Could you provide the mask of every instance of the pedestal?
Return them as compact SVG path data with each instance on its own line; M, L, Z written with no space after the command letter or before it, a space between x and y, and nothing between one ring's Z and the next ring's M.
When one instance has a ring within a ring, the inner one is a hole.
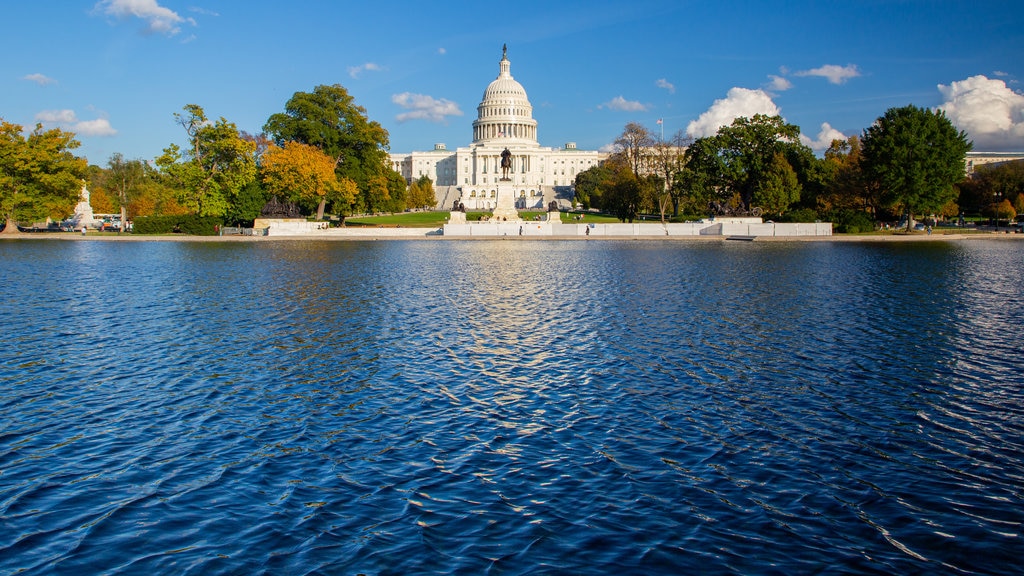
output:
M498 182L497 189L496 205L492 216L491 221L502 222L506 221L515 222L521 220L515 207L515 199L513 186L511 181L502 180Z

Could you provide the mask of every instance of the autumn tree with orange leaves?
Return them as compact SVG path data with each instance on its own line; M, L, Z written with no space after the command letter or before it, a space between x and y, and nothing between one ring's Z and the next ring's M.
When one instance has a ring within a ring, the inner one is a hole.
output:
M316 219L322 221L327 203L346 206L354 201L357 190L355 182L348 178L337 176L335 172L336 160L327 155L317 147L294 141L285 141L282 147L270 145L262 157L262 171L264 184L270 193L307 206L317 205Z

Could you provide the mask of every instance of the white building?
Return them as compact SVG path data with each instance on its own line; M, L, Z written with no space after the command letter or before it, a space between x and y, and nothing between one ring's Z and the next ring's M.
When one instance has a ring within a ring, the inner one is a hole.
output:
M553 199L562 207L569 207L573 196L573 186L577 174L596 165L608 155L600 152L577 150L575 143L568 143L562 148L541 147L538 142L537 122L532 116L532 106L522 85L512 77L507 51L504 47L497 78L488 85L477 109L478 115L472 125L473 139L471 145L451 151L443 144L435 144L433 151L391 154L392 167L410 183L426 175L434 182L438 210L447 210L458 200L469 210L489 210L494 208L498 181L502 178L501 155L506 148L512 153L512 165L508 176L513 184L517 209L544 209Z

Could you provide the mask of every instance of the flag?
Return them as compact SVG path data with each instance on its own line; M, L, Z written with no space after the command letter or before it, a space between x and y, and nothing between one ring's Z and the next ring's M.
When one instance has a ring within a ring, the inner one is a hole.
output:
M656 123L659 125L662 125L664 120L659 118Z

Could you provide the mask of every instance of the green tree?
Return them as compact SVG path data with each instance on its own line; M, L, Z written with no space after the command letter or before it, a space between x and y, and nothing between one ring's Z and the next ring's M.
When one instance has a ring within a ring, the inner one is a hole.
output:
M755 187L752 198L754 204L763 208L768 214L781 214L792 204L798 201L800 197L801 186L797 178L796 173L782 154L777 151L762 178Z
M771 170L782 170L776 154L782 154L782 161L789 162L798 160L807 166L800 166L805 176L811 173L812 164L806 159L814 154L799 142L799 127L785 123L780 116L758 115L750 118L742 117L735 119L731 125L720 128L717 135L696 140L686 152L686 167L692 172L687 178L691 185L696 185L719 199L751 209L756 191Z
M13 234L18 232L17 225L19 221L29 222L49 217L57 219L68 215L76 204L82 187L82 180L87 170L87 163L85 159L74 156L71 151L80 146L73 133L56 129L44 130L38 123L31 134L24 135L22 126L0 120L0 215L6 224L4 233Z
M120 230L124 231L128 218L128 208L130 204L138 195L141 190L140 186L145 177L144 161L138 160L125 160L122 154L116 153L109 158L108 167L102 174L103 185L110 194L121 216L120 221Z
M242 138L236 126L223 118L214 123L209 122L202 107L190 103L183 108L185 114L175 113L176 122L182 125L189 137L189 147L185 152L172 143L155 162L178 186L180 203L188 209L201 216L222 216L226 214L239 191L256 178L255 144Z
M335 160L335 171L339 177L348 178L356 183L359 191L354 208L372 212L385 210L392 196L387 185L388 159L389 134L379 123L369 120L363 107L357 105L344 87L336 84L316 86L312 93L296 92L285 105L285 112L271 115L263 130L280 146L286 141L294 141L316 147Z
M955 184L964 178L965 155L973 146L963 131L958 132L942 111L933 111L909 105L901 108L891 108L863 133L862 165L865 173L880 185L882 203L896 208L907 215L907 229L911 229L914 214L939 212L943 205L956 197Z
M606 189L602 194L603 208L609 211L622 221L627 222L632 222L638 218L644 199L644 186L640 179L635 176L630 167L620 164L617 170L613 173L611 181L602 184Z
M610 162L606 161L578 173L575 179L575 200L586 210L592 207L600 208L602 204L603 183L610 181L612 173Z
M225 224L239 226L251 227L254 220L260 216L262 209L266 204L270 197L262 185L259 179L255 179L239 190L233 203L225 215Z

